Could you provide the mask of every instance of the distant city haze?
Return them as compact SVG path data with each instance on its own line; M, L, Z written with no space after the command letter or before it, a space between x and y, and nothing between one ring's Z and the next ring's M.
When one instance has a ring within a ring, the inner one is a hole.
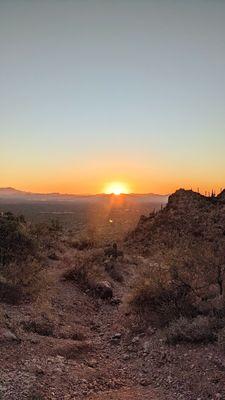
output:
M52 192L90 194L105 192L115 182L119 183L115 189L118 193L125 187L127 192L168 194L180 187L198 189L203 193L214 189L217 193L225 184L225 0L117 0L113 1L51 0L1 0L0 6L0 187L10 187L33 192Z

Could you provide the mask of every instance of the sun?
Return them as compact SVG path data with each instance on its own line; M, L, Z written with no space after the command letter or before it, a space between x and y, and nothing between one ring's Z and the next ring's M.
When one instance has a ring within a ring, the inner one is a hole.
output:
M119 195L122 194L128 194L129 192L129 190L128 185L122 182L111 182L106 185L104 189L104 193L109 194Z

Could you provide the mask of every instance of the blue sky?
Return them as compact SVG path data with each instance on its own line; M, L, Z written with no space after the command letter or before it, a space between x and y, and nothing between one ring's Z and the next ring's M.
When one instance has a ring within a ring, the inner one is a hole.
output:
M181 186L198 188L203 191L223 187L225 180L225 22L225 2L221 0L89 0L0 0L0 186L15 186L23 189L41 191L64 191L76 193L100 192L107 181L123 181L128 183L133 191L167 193Z

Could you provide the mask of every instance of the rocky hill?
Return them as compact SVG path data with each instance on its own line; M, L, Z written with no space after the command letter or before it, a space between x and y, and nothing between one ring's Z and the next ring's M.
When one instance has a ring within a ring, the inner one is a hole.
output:
M135 230L128 235L127 240L128 246L145 255L153 255L158 252L167 251L179 246L184 246L185 243L198 244L209 244L217 247L225 242L225 190L217 196L207 197L195 192L188 190L180 189L170 196L166 207L156 213L151 213L148 217L142 216Z

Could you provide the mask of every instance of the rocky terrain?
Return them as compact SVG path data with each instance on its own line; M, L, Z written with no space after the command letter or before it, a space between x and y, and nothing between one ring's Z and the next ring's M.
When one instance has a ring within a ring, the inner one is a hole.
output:
M212 257L217 268L222 261L220 253L225 236L225 212L224 193L216 198L207 198L196 193L181 190L170 197L168 205L161 211L148 217L142 217L135 231L129 235L122 250L114 247L104 249L72 248L63 240L48 256L45 267L46 275L46 283L44 289L31 301L27 299L11 305L4 299L1 304L0 348L1 355L0 378L0 398L4 400L21 400L80 399L99 400L109 399L139 400L143 399L162 400L208 400L225 399L225 352L216 340L167 343L165 328L159 328L153 324L143 324L142 317L134 314L129 302L129 296L138 284L139 272L157 267L156 258L162 263L166 254L176 253L185 247L190 264L188 249L194 250L196 243L211 250L209 256L204 252L193 260L198 259L197 267L202 271L202 256L206 259L207 268L216 269L211 263ZM218 277L218 271L210 276L209 286L214 284L213 300L218 297L223 297L223 277L220 291L220 283L214 282ZM214 244L218 242L221 246L215 248Z
M168 203L160 212L152 213L148 216L142 216L135 230L127 238L128 243L140 253L147 254L153 254L158 250L162 251L163 249L168 250L177 246L177 244L184 241L216 243L220 241L224 242L225 238L225 190L217 196L207 197L193 191L180 189L169 197Z
M52 261L48 271L51 285L48 289L48 306L40 304L35 307L30 304L15 306L4 305L3 309L6 317L6 326L1 329L0 345L1 351L1 398L5 400L30 399L36 400L49 399L123 399L127 400L142 399L223 399L225 392L224 379L225 360L216 345L179 345L172 347L165 345L162 334L150 326L148 330L131 330L127 322L129 318L123 303L127 288L125 284L113 283L114 298L110 300L97 299L82 291L73 283L63 280L62 276L65 271L60 261ZM127 285L130 281L132 272L132 259L122 266ZM120 305L115 300L121 299Z

